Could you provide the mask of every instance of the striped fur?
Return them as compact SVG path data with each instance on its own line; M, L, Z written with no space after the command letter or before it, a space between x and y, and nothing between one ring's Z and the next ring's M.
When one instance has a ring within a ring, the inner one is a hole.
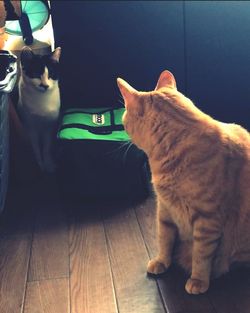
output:
M170 72L164 71L159 78L156 89L150 92L138 92L121 79L118 79L118 85L125 101L126 111L123 118L125 128L131 137L133 142L148 155L152 176L152 181L157 198L157 221L159 248L159 254L148 265L148 272L155 274L163 273L173 261L178 263L191 275L186 284L187 292L193 294L203 293L208 289L210 278L219 276L227 272L234 263L242 262L246 264L250 262L250 137L248 132L239 125L221 123L202 112L187 98L176 89L175 79Z

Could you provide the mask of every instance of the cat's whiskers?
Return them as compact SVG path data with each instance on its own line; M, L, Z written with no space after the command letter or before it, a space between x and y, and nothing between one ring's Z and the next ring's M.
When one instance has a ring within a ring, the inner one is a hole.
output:
M125 106L123 97L119 94L119 98L121 99L118 99L118 102L122 104L124 106Z
M118 102L122 104L124 107L124 102L119 99Z
M130 145L130 142L126 142L122 144L117 148L115 149L110 152L109 152L105 155L109 155L115 153L119 151L128 145Z
M125 152L123 156L123 163L125 164L128 153L133 144L132 142L128 142L128 147Z

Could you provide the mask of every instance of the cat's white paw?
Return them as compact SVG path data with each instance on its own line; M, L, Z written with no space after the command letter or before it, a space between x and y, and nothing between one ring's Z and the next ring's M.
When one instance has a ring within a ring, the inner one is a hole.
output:
M188 293L191 294L200 294L205 293L208 289L209 285L209 281L205 281L197 279L189 278L187 281L185 288Z
M169 265L162 263L164 262L158 261L160 260L156 258L151 260L150 260L147 267L147 271L149 274L153 274L156 275L161 274L167 271Z

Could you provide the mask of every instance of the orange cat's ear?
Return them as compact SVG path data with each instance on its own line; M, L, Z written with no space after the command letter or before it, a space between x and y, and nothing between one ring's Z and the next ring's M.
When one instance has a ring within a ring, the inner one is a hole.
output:
M123 79L119 78L117 78L117 83L121 93L125 102L125 106L129 103L133 101L135 98L138 92L131 86L125 81Z
M171 87L177 89L176 83L175 79L173 75L170 71L166 70L162 72L158 80L155 90L157 90L163 87Z

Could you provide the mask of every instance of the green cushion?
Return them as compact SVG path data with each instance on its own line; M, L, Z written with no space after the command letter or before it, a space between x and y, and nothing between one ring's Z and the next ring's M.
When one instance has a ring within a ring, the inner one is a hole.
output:
M130 138L124 129L122 122L122 117L126 108L119 108L115 109L109 108L92 108L90 109L70 109L64 112L62 121L60 129L58 133L58 138L65 140L96 140L119 141L130 141ZM100 118L98 123L97 121L97 117Z

